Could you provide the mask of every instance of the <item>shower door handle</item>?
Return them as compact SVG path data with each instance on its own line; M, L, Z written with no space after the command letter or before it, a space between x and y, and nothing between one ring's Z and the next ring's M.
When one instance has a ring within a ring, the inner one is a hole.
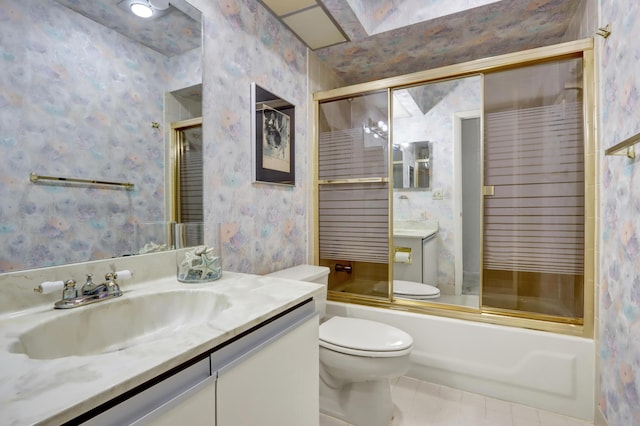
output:
M482 189L482 195L485 196L494 196L495 194L495 186L491 185L492 186L483 186Z

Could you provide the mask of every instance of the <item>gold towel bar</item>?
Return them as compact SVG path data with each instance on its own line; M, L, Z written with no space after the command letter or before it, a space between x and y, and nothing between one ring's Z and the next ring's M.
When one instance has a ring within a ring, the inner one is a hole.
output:
M106 185L118 186L123 187L128 190L133 189L134 185L133 183L125 182L116 182L95 180L83 179L61 177L45 176L34 173L30 173L30 181L35 183L41 180L46 180L66 182L79 183L91 184Z
M355 178L341 179L319 180L317 183L321 185L326 184L343 184L366 183L385 183L389 182L389 178L385 177L371 177L369 178Z
M626 155L627 157L632 159L635 158L635 151L633 145L640 142L640 133L635 135L609 148L605 150L605 155Z

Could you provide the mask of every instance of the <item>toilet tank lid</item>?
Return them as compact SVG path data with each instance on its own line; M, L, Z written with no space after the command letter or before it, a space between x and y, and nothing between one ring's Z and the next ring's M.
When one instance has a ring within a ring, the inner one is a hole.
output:
M330 271L328 267L305 264L300 265L288 268L265 275L271 277L276 277L301 281L313 281L317 279L328 275Z

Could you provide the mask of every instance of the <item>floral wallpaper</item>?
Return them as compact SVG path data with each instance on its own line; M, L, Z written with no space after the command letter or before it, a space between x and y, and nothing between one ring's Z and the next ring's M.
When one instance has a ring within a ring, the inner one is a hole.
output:
M307 194L312 193L308 183L310 164L307 155L307 108L306 47L255 0L222 1L192 0L192 4L204 13L204 50L203 111L205 242L211 245L222 244L223 269L240 272L264 273L307 262ZM250 85L252 81L295 105L295 169L296 185L291 187L252 183L252 151Z
M342 80L349 84L360 83L502 54L554 44L562 41L571 20L583 0L505 0L408 26L369 36L346 0L321 0L325 6L352 41L316 50L316 54L334 70ZM391 13L396 2L389 0L381 3L389 6L382 14ZM438 5L429 2L432 6L446 9L451 2L443 2Z
M83 261L134 253L144 244L139 238L164 239L164 154L162 130L153 128L151 122L162 122L163 88L185 86L199 82L199 74L181 71L164 56L87 19L51 0L14 0L0 3L0 99L0 157L6 162L0 171L0 272ZM29 172L45 175L135 183L132 191L71 185L32 184L29 180ZM199 52L189 51L184 56L199 61Z
M602 160L601 213L602 250L599 301L600 388L598 405L610 426L640 425L640 171L639 158L632 160L625 157L604 156ZM640 3L634 0L600 0L600 25L611 23L612 35L608 39L595 38L599 45L601 138L603 150L640 132L640 75L637 71L640 64Z
M172 6L162 12L156 17L148 19L141 19L132 14L128 9L128 3L120 0L95 0L89 1L67 0L54 0L73 10L133 40L157 51L167 57L175 56L200 47L202 38L201 31L201 24L197 16L197 11L193 11L185 6L186 12L195 14L196 19ZM113 7L114 3L118 3L119 7Z
M482 87L480 77L469 77L456 84L449 93L443 96L441 100L422 115L406 118L396 118L393 123L394 135L394 143L417 141L433 141L432 185L430 191L404 191L394 188L394 220L426 221L437 221L439 229L438 285L445 294L453 294L455 281L455 260L454 197L454 167L453 126L452 117L454 113L476 110L480 111L482 107L481 100ZM435 189L443 191L444 196L442 200L432 198ZM400 194L407 197L400 199Z
M369 34L376 34L444 16L495 2L500 0L433 0L425 2L424 0L346 0L352 8Z

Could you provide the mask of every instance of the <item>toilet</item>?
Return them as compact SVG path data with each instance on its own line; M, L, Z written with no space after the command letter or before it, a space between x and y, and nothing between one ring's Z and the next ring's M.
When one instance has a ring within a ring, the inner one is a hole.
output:
M440 296L440 289L432 285L402 280L393 280L393 293L396 298L401 298L419 300L425 300L437 298Z
M413 345L413 338L404 331L383 323L362 319L339 317L326 318L326 288L330 268L310 265L301 265L272 273L266 276L325 284L325 291L321 300L316 300L321 320L319 331L320 385L320 412L358 426L386 426L390 423L393 413L393 404L390 389L390 380L401 376L408 370L410 362L409 358Z

